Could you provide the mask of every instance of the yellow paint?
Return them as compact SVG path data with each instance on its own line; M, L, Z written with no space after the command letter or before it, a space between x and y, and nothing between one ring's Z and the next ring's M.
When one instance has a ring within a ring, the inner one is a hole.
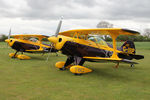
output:
M108 58L96 57L84 57L83 58L87 59L91 59L95 60L93 59L101 60L105 60L116 61L123 60L119 58Z
M117 54L116 39L117 38L119 34L115 33L117 34L111 34L111 35L113 42L113 54L110 58L120 59L119 58Z
M42 41L33 42L29 40L25 40L19 39L9 38L11 39L6 39L5 42L7 42L10 47L12 47L15 41L16 43L16 41L19 42L28 44L40 46L40 48L36 50L25 50L28 51L34 51L32 52L37 51L43 51L43 48L42 47L50 48L50 46L45 45L40 42Z
M72 73L81 74L92 72L92 70L82 66L76 65L75 65L71 67L70 70Z
M17 41L20 42L34 45L39 45L37 46L43 47L50 48L50 46L45 46L47 45L42 44L41 40L44 38L47 38L47 36L41 35L27 34L23 34L19 35L13 35L11 36L15 38L13 38L7 39L4 41L8 43L11 48L16 40ZM30 38L34 37L32 38L37 38L39 39L35 42L28 40L26 40L22 39L27 37L32 37ZM41 47L39 51L43 50Z
M26 55L21 54L16 57L21 60L25 60L32 59L30 57Z
M15 59L18 55L16 53L16 56L15 53L9 53L9 57L12 57L10 58L14 57L14 54L15 56Z
M94 29L82 29L70 30L58 33L60 34L58 35L70 36L68 37L74 36L71 34L74 34L76 32L81 35L82 33L82 35L93 34L109 35L113 34L128 35L137 35L140 33L134 33L134 34L130 32L124 31L120 28L98 28Z
M58 62L54 65L58 68L62 68L64 66L65 62L61 61L59 62ZM67 68L67 69L71 67L73 65L69 65L69 66L64 67Z
M23 39L23 37L34 37L39 39L40 42L43 38L47 38L47 36L42 35L38 35L34 34L36 35L32 34L22 34L18 35L10 35L13 37L17 39Z
M12 47L15 41L14 39L10 38L11 39L6 39L5 42L7 42L10 47Z
M123 52L130 54L135 54L134 51L135 53L135 49L134 48L130 48L129 45L130 44L125 44L127 45L123 46Z
M63 32L60 32L58 36L56 37L49 37L48 40L53 43L55 44L55 48L59 50L63 47L66 41L70 41L81 44L96 48L97 48L109 51L113 51L113 53L111 57L109 58L103 58L97 57L97 59L112 60L122 60L118 57L117 53L124 53L121 51L117 50L116 43L116 38L120 35L136 35L140 33L136 32L138 33L133 33L129 31L128 32L123 30L119 28L103 28L99 29L83 29L71 30ZM85 35L86 37L91 34L94 34L109 35L112 37L113 43L113 48L111 48L107 45L102 45L105 43L99 44L90 40L86 40L86 39L85 37L84 39L80 36ZM59 40L61 37L62 41L60 43ZM130 52L134 50L129 50ZM96 59L95 57L94 59Z
M57 50L60 50L63 46L66 41L73 41L73 39L69 37L58 35L57 37L53 36L48 38L49 41L55 44L56 45L54 45ZM59 42L59 39L61 39L61 42Z
M55 48L58 50L60 50L62 48L66 41L70 41L85 45L90 46L96 48L102 49L110 51L114 51L114 49L109 47L108 45L104 45L98 44L90 40L86 40L77 38L66 37L68 36L57 35L59 36L56 37L52 36L54 37L49 37L48 40L53 43L55 44ZM119 53L123 51L116 50L117 53ZM59 38L63 39L61 40L63 41L59 42Z

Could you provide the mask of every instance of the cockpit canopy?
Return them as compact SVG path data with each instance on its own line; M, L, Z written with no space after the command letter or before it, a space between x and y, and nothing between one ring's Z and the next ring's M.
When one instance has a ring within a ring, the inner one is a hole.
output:
M33 37L24 37L23 40L27 40L33 42L37 42L39 40L37 38Z
M101 45L108 46L106 42L100 37L102 36L95 35L94 36L90 36L89 35L88 40L90 40L96 43Z

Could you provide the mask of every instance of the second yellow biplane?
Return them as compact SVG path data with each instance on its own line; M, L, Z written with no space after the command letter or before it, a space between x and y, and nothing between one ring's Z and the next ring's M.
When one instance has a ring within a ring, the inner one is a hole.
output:
M26 34L22 35L24 34L18 35L9 35L12 33L10 32L8 37L9 38L5 40L12 49L16 50L16 52L15 53L11 53L8 55L12 58L26 59L30 59L30 57L26 55L23 54L23 52L32 53L49 53L53 52L57 54L58 50L54 49L54 47L50 44L46 44L42 43L42 39L47 38L48 38L48 36L42 35ZM16 53L21 52L21 54L19 55ZM12 37L14 38L10 38L10 36Z
M85 73L91 72L92 70L83 66L83 65L85 61L96 62L107 62L105 61L115 62L116 64L115 68L116 67L118 67L120 62L122 62L127 63L131 65L131 67L135 64L137 64L137 62L130 61L133 59L138 59L136 60L142 59L145 57L141 55L136 55L136 51L134 43L131 41L127 41L119 48L117 48L116 43L116 38L120 35L137 35L141 33L132 30L117 28L98 28L96 29L79 29L66 31L64 32L56 33L56 35L52 37L49 37L48 40L53 43L56 49L61 51L62 53L63 54L68 56L66 62L57 62L56 65L60 70L64 70L70 68L70 71L75 74L77 75ZM113 43L112 45L108 43L107 43L98 35L109 35L112 37ZM58 27L60 28L62 22L61 20Z

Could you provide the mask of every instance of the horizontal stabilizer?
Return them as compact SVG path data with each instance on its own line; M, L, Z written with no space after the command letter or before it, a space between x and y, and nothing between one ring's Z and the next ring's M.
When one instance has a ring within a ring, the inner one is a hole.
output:
M129 54L131 57L137 60L142 59L144 59L144 56L142 55L135 55Z

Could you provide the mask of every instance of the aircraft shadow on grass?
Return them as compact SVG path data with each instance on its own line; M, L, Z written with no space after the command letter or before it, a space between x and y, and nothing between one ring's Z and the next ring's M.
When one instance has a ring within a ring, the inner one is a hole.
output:
M93 74L91 75L96 77L96 78L100 77L98 78L102 78L102 77L109 80L111 79L112 80L117 80L128 81L132 81L132 78L128 77L125 75L119 73L118 71L122 70L122 68L125 72L126 74L126 71L129 71L129 69L133 70L132 69L127 67L125 66L120 66L120 69L112 68L111 69L112 66L109 67L111 68L105 67L107 68L91 68L93 69L93 73L88 73L84 75L86 75ZM135 71L135 68L134 69ZM129 74L130 76L130 73Z

